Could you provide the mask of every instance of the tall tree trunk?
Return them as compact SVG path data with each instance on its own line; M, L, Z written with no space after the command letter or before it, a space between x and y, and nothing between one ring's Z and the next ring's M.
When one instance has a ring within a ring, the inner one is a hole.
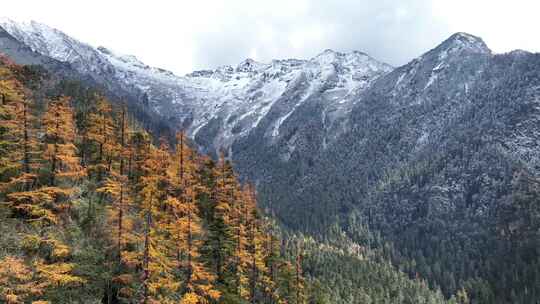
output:
M124 155L123 155L125 147L125 117L126 111L125 107L122 108L121 125L121 139L120 166L119 170L120 176L120 199L119 203L118 226L118 263L121 263L122 243L123 221L124 196L124 182L125 184L124 175Z
M180 181L183 186L184 168L184 160L183 156L184 146L184 135L182 131L180 138Z
M298 250L296 260L296 303L299 304L301 303L301 288L302 290L301 283L301 278L300 280L301 272L301 266L302 256L299 248Z
M28 175L30 172L30 153L29 140L28 127L29 129L28 122L28 106L26 102L24 102L23 105L23 129L24 127L23 133L24 131L23 138L24 142L23 143L24 154L23 165L23 169L24 173ZM31 185L28 181L24 181L24 190L29 192Z
M149 289L148 282L150 273L149 272L149 262L150 256L149 258L150 234L151 215L150 212L152 211L148 211L146 215L145 238L144 246L143 263L143 275L142 279L143 291L143 298L140 304L147 304L149 296Z
M24 131L23 137L24 143L23 141L24 147L24 154L23 167L24 173L28 174L30 173L29 162L29 146L28 125L28 115L27 110L28 112L28 107L26 102L24 102L23 105L23 125Z
M223 282L222 264L221 253L220 251L222 246L221 245L221 239L219 235L218 237L218 248L215 249L217 254L216 255L216 272L218 279L219 282Z
M257 275L256 255L256 251L255 226L254 219L253 219L251 224L250 225L250 234L251 234L250 238L252 243L251 248L252 261L250 292L250 299L252 304L255 304L255 300L256 286L258 274Z
M240 269L241 267L241 250L242 252L241 243L241 239L242 235L241 233L242 219L243 221L242 215L242 211L238 208L241 206L237 206L237 208L235 208L237 215L236 213L237 219L236 223L237 229L237 233L236 256L236 260L237 282L237 292L240 293L241 287L240 289L241 279ZM230 197L234 197L234 194Z
M120 198L119 204L118 223L118 252L118 261L119 265L121 263L122 247L123 217L123 203L124 197L123 199L124 193L124 189L123 180L121 181Z
M56 110L55 115L55 130L54 137L52 161L51 168L51 173L49 186L54 187L55 185L56 172L57 164L58 139L59 135L58 136L60 122L59 121L59 115L58 110Z
M192 258L193 260L192 253L192 204L191 200L189 200L188 213L188 233L187 237L188 253L187 278L186 280L188 283L192 281L191 280L193 270L192 267ZM194 200L193 196L192 194L192 199Z

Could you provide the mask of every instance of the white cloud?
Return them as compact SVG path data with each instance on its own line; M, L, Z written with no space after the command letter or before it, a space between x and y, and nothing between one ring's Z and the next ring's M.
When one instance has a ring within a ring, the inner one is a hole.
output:
M499 1L467 0L444 1L440 0L282 0L265 1L261 0L208 0L186 1L162 0L147 1L135 0L98 0L88 1L48 0L16 0L3 4L1 14L17 20L33 19L50 25L94 46L103 45L120 52L133 54L149 64L170 69L179 73L226 64L235 64L248 57L267 62L273 58L309 58L327 48L345 51L356 49L366 52L379 59L395 65L402 64L431 48L455 31L465 31L483 37L489 46L496 51L501 52L517 48L540 51L540 41L537 37L540 19L535 16L540 9L540 5L534 0Z
M440 20L446 23L449 30L453 32L464 31L482 37L492 50L499 53L506 52L516 49L521 49L540 52L540 39L537 32L540 28L540 19L538 15L540 11L540 1L536 0L516 0L512 1L500 0L479 0L475 1L459 0L453 1L434 1L433 14Z

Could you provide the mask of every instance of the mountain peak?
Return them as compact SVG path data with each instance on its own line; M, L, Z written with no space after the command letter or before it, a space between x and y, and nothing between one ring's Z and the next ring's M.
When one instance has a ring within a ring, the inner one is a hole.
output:
M354 50L347 53L335 51L331 49L327 49L310 60L310 62L323 66L330 65L335 65L347 68L351 70L362 71L370 70L375 71L389 71L393 68L385 63L381 62L365 53L360 51Z
M44 31L55 32L59 32L58 30L47 25L34 20L20 20L22 21L12 19L5 17L0 17L0 26L11 29L16 29L22 31L36 32L37 31L43 32Z
M336 54L340 52L335 51L332 49L325 49L321 54L321 55L324 54Z
M259 69L263 67L265 65L250 58L247 58L238 64L236 68L236 71L241 72L251 72Z
M325 49L325 50L314 57L313 59L328 59L343 58L362 57L366 57L371 58L369 55L364 52L356 50L353 50L349 52L341 52L330 49Z
M315 58L335 58L341 55L342 55L342 53L335 51L331 49L325 49L325 50L314 57Z
M147 65L140 61L137 57L133 55L121 54L111 50L103 46L99 46L98 48L97 46L97 52L98 51L104 55L108 56L111 59L115 59L131 65L143 68L149 68Z
M436 49L442 49L448 51L448 50L455 51L463 51L463 50L475 53L481 53L490 54L491 51L483 40L479 37L463 32L457 32L451 36L439 45Z
M4 16L0 16L0 24L7 23L9 23L14 22L9 18Z

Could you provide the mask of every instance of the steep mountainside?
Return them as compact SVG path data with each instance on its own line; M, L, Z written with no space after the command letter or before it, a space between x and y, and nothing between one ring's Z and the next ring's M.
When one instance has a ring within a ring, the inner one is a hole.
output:
M0 26L0 51L22 65L40 65L46 67L48 70L60 73L67 76L72 76L76 74L69 64L57 60L34 51L25 44L19 41L2 28Z
M538 201L533 197L530 205L522 207L517 199L525 187L515 176L538 175L538 126L540 91L540 55L520 51L494 56L479 38L463 34L456 34L436 48L408 64L382 77L367 90L353 97L357 101L351 115L352 128L312 161L313 166L306 166L302 179L297 176L264 191L273 202L287 224L300 229L319 230L330 225L332 215L339 219L352 238L361 242L370 236L357 232L357 221L365 223L395 245L394 260L408 268L411 274L419 273L435 282L448 294L461 286L467 286L475 303L533 303L530 299L538 299L538 237L522 231L537 231L539 221L520 219L520 212L538 215Z
M131 110L141 123L156 133L171 134L170 124L162 120L155 110L148 105L148 98L145 92L129 82L119 82L112 74L115 68L91 47L75 40L57 30L36 22L22 23L17 23L9 19L0 18L0 52L5 54L19 64L24 65L42 66L59 79L64 79L68 81L81 81L87 85L97 88L115 100L119 100L130 105Z
M380 179L393 164L405 162L425 144L427 140L436 136L454 115L460 115L460 107L466 105L470 87L492 55L481 39L465 34L456 34L433 50L379 78L366 90L349 95L344 103L352 105L350 114L341 126L341 131L329 146L322 130L325 119L317 110L323 106L320 97L297 113L283 129L278 143L271 147L264 144L261 134L255 134L238 144L236 158L243 172L253 172L252 179L269 178L274 182L261 186L263 195L268 195L264 201L273 203L276 211L288 225L309 230L326 229L339 214L345 214L365 199L369 184ZM263 154L267 156L262 162L253 156ZM299 216L308 212L312 216Z

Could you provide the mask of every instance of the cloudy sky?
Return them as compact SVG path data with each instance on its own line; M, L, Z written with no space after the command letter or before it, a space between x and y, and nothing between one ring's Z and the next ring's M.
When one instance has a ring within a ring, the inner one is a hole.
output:
M75 0L16 0L3 2L0 15L16 20L35 20L59 29L76 38L95 46L102 45L122 53L133 54L148 64L169 69L179 74L228 64L233 65L248 57L264 62L274 58L310 58L328 48L341 51L361 50L382 61L395 65L401 65L425 52L455 32L462 31L482 37L491 49L498 53L520 48L540 53L540 17L540 1L536 0L348 0L159 0L95 0L91 1Z

